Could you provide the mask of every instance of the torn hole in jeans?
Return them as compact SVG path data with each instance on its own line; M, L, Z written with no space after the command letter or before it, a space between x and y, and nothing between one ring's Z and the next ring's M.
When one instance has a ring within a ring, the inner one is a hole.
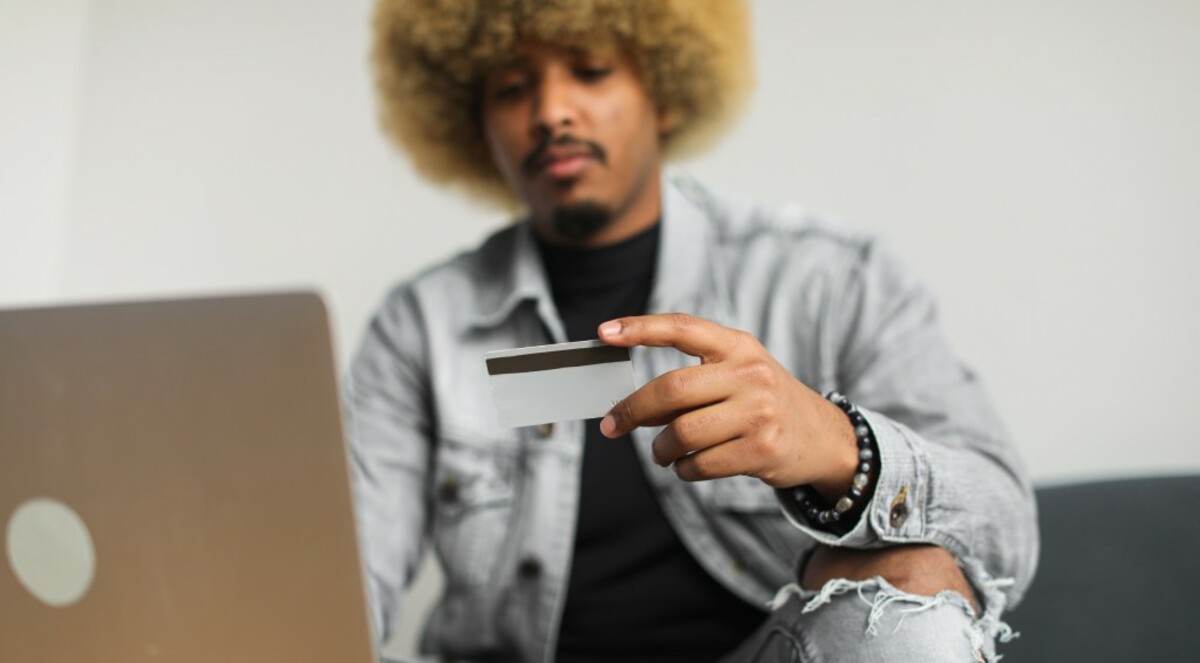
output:
M899 615L894 626L883 634L900 632L908 617L943 606L956 607L964 612L971 624L968 634L972 650L980 653L993 649L986 646L989 641L1007 642L1017 636L999 617L1005 602L998 588L1004 586L1005 580L994 580L975 569L968 569L986 607L981 617L977 617L970 601L957 591L945 590L931 597L901 591L881 576L859 581L838 578L829 581L818 591L802 589L796 582L782 587L769 604L772 610L778 610L794 596L803 603L802 614L813 613L842 595L852 594L851 599L860 601L869 608L865 629L866 637L880 636L880 626L884 616L898 610Z

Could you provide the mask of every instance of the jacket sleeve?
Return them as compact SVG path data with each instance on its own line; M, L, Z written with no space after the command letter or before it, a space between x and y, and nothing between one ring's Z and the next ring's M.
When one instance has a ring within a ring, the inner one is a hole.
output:
M1018 453L994 410L979 378L953 356L941 331L932 297L892 256L873 243L866 243L836 290L823 332L836 350L838 388L861 409L875 435L880 454L879 472L872 500L850 532L839 535L811 526L785 490L778 493L788 519L824 544L864 548L920 542L937 544L951 552L965 566L979 567L1005 591L1010 606L1020 600L1035 571L1038 543L1034 497Z
M387 643L401 608L404 590L415 575L426 545L429 519L426 500L432 444L432 420L426 349L419 310L410 290L397 289L371 321L344 383L348 439L360 542L375 633L380 643Z

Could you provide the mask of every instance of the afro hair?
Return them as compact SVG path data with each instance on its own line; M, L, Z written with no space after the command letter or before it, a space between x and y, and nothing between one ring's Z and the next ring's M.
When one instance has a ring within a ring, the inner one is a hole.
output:
M508 60L521 42L531 40L577 47L616 42L632 53L656 106L667 110L672 127L663 138L667 158L697 151L713 140L742 109L752 84L752 65L749 44L749 13L745 0L376 0L372 57L383 129L411 157L418 172L435 183L458 186L482 198L510 206L517 203L492 162L478 117L480 86L488 72Z

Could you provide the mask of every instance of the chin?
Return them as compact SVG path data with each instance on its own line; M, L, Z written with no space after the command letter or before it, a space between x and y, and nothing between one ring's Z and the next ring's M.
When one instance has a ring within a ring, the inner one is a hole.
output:
M612 224L613 216L610 206L594 200L582 200L555 206L550 217L551 226L556 235L573 242L585 242L601 233Z

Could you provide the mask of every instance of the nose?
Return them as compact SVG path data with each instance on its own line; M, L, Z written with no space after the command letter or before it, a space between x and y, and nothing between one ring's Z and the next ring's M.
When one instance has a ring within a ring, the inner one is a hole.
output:
M531 133L536 140L553 137L574 127L578 120L572 85L570 79L559 72L553 70L544 73L536 87L531 117Z

